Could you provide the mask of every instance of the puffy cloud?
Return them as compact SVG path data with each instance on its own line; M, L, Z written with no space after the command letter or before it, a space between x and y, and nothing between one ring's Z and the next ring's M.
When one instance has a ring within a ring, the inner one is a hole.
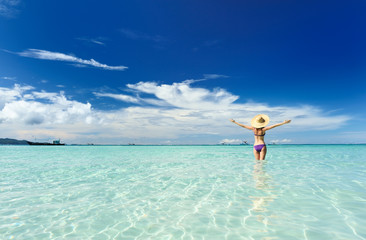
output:
M172 106L185 109L207 110L220 109L225 108L240 97L230 94L226 90L218 88L213 91L208 90L203 88L192 88L190 85L192 81L185 81L180 83L174 83L170 85L167 84L157 85L157 83L151 82L140 82L136 84L127 84L127 87L138 91L144 93L153 94L157 98L163 101Z
M108 122L115 123L117 118L121 128L128 135L134 138L178 138L184 136L211 135L216 136L236 135L245 133L229 122L229 118L234 118L238 121L248 125L253 116L260 113L265 113L271 116L271 123L276 123L281 122L286 119L292 119L292 124L281 127L280 132L287 131L304 131L334 129L338 128L347 122L351 118L345 115L333 115L331 116L315 106L305 105L293 107L285 106L271 106L267 104L254 102L240 103L235 102L239 97L219 88L212 90L190 86L195 81L185 81L180 83L164 84L158 84L154 82L141 82L134 84L127 84L129 92L134 91L138 98L142 106L129 107L115 111L104 113L104 123ZM115 95L109 96L105 93L103 97L112 97L117 99ZM126 101L126 96L123 95L122 101ZM143 102L151 104L149 105L142 105ZM144 95L148 97L140 97Z
M268 114L271 118L271 124L281 122L286 119L292 119L291 124L280 127L277 133L292 131L307 131L339 128L351 118L345 115L328 114L318 107L309 105L297 106L271 106L267 104L251 102L241 103L235 102L239 97L221 88L211 90L192 86L193 81L185 81L180 83L164 84L159 84L152 82L141 82L134 84L127 84L127 94L105 93L94 92L101 102L104 97L111 98L133 104L116 110L100 109L94 109L90 104L68 99L63 92L58 93L42 91L35 91L34 87L16 85L12 88L0 88L0 128L3 133L12 132L24 139L31 134L38 134L61 137L69 141L104 143L113 143L130 142L126 139L150 139L154 141L165 142L169 140L190 139L194 137L198 143L203 135L211 139L205 142L215 143L226 137L234 137L230 139L223 139L228 143L239 143L239 135L250 133L229 122L230 117L241 123L248 124L253 116L260 113Z
M35 92L27 93L33 88L29 86L23 86L15 85L13 89L0 88L0 94L1 98L0 103L2 102L2 108L0 112L0 120L2 123L7 122L29 125L33 125L45 123L45 124L68 123L72 123L76 121L82 121L89 124L92 120L93 116L90 102L85 104L75 101L71 101L66 98L63 93ZM47 102L40 101L45 99Z
M0 87L0 108L3 108L5 104L5 103L14 101L14 100L22 98L23 94L23 92L33 89L33 87L29 86L21 86L15 83L14 88L4 88Z
M162 106L164 102L175 108L174 112L185 110L184 114L174 115L180 118L183 116L187 119L194 119L195 122L200 122L201 119L206 119L217 120L221 122L228 118L236 118L244 122L249 122L252 116L261 113L265 113L271 116L272 122L282 121L286 119L293 119L291 126L305 127L312 129L330 129L339 127L351 118L347 116L343 115L330 116L320 109L314 106L304 105L294 107L282 106L270 106L264 103L246 102L248 103L234 103L239 97L228 92L224 89L218 88L212 91L202 88L194 88L189 85L194 81L185 81L180 83L166 84L159 85L153 82L140 82L136 84L127 84L128 88L138 91L140 93L145 93L153 95L160 101L157 105ZM145 99L141 98L142 102Z
M87 60L82 59L74 56L65 54L63 53L47 51L48 50L33 49L29 49L22 52L16 53L19 55L25 57L40 59L47 60L58 61L71 62L76 64L76 66L83 67L88 66L92 66L97 68L101 68L107 70L117 70L121 71L126 69L129 67L123 66L111 66L104 64L98 62L93 59Z

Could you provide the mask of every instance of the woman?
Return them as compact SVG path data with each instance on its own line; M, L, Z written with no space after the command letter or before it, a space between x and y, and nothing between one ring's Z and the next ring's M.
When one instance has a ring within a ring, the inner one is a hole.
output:
M268 127L264 127L269 124L269 117L264 114L260 114L256 116L251 120L251 126L244 125L236 122L235 120L231 119L229 120L232 122L240 126L250 130L253 130L255 139L253 152L256 160L264 160L267 152L266 145L264 141L265 132L271 129L291 122L291 120L285 120L284 122L280 123Z

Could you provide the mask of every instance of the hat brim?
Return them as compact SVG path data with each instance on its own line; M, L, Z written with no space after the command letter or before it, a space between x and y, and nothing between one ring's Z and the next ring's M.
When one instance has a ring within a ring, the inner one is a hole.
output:
M263 114L258 114L260 115L256 115L251 121L251 126L255 127L256 128L262 128L268 125L270 120L270 119L267 115ZM265 121L262 123L260 123L256 122L256 119L260 118L258 117L262 117Z

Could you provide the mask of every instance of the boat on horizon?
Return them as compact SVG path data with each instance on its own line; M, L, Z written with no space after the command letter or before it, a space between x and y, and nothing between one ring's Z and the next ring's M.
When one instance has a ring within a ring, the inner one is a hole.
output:
M55 146L65 145L65 143L61 143L60 140L55 140L51 143L45 142L37 142L25 141L30 145L50 145L54 146L57 145Z

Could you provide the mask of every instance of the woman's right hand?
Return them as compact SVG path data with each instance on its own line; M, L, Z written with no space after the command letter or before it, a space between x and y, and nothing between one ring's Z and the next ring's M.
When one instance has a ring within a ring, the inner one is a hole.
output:
M291 120L285 120L284 123L286 124L291 122Z
M230 119L230 121L234 123L235 121L236 120Z

